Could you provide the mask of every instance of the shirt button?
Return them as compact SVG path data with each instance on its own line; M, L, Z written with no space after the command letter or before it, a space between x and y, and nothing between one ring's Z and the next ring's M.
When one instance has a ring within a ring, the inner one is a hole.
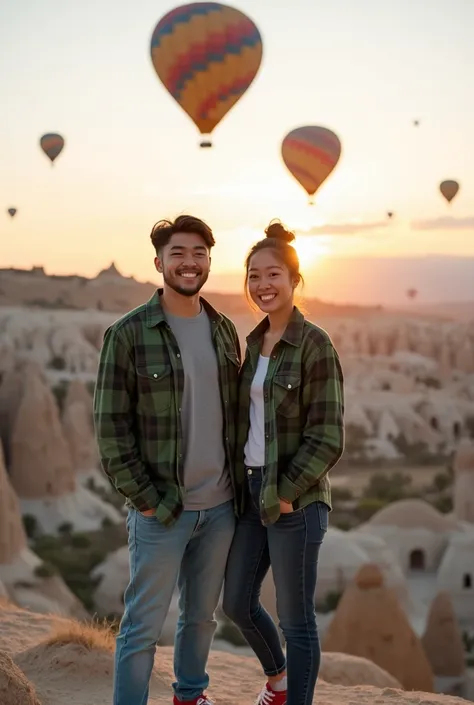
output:
M179 407L178 410L179 413L181 413L181 407Z
M180 358L181 357L179 353L177 354L177 358Z
M248 476L249 475L252 475L252 470L249 468L247 471Z
M262 498L261 503L262 504L264 504L264 500Z
M154 373L153 376L155 378L159 377L158 376L157 373Z
M292 385L290 384L288 384L288 389L291 389Z

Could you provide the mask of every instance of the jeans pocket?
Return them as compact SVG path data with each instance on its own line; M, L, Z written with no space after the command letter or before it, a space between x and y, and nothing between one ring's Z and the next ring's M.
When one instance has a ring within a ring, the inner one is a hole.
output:
M328 528L329 514L329 508L324 502L318 501L317 503L319 522L320 528L322 532L327 532Z
M150 523L158 521L155 514L147 516L142 514L139 510L135 510L137 515L139 519L145 521L143 522Z

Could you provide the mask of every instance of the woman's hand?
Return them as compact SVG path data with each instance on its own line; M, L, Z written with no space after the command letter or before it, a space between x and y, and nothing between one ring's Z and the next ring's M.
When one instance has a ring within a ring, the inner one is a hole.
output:
M291 503L284 500L280 498L280 513L283 514L289 513L293 512L293 507Z

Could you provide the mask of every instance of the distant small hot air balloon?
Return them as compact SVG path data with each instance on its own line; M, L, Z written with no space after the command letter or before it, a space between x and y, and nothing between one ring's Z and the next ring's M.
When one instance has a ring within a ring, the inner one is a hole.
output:
M419 126L420 122L420 121L416 119L413 121L413 125L415 126Z
M391 219L393 217L394 213L392 211L388 211L387 214L388 218Z
M446 200L450 203L454 198L458 192L460 187L458 182L454 180L445 180L440 184L439 188L441 193Z
M8 207L7 213L13 218L15 215L17 211L17 209L13 207L9 208Z
M60 135L56 133L48 133L43 135L40 139L40 146L43 151L54 164L54 161L59 155L63 149L65 143L64 138Z
M283 160L287 168L306 191L312 204L314 195L338 163L341 153L341 143L337 135L327 128L318 126L305 126L292 130L283 140L281 150Z
M406 293L408 298L411 299L417 298L416 297L418 293L417 289L413 288L409 288Z
M212 147L210 136L216 126L248 89L258 72L262 58L262 38L256 25L244 14L238 10L218 2L196 2L178 7L166 14L156 25L151 38L151 57L154 69L167 90L194 122L203 137L200 147Z

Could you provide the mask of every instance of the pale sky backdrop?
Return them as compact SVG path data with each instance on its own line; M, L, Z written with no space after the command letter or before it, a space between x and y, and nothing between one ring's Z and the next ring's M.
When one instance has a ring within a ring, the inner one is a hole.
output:
M197 129L162 86L150 62L149 41L156 22L178 3L161 0L42 0L0 1L0 191L3 211L0 215L0 267L43 265L49 273L78 273L91 276L114 260L124 274L153 279L153 253L147 236L155 220L187 211L205 218L214 229L218 243L213 254L213 287L238 289L245 253L271 218L279 217L300 232L298 243L310 294L347 298L350 272L367 272L353 287L352 300L388 299L381 287L391 272L392 299L414 284L420 288L420 299L474 299L474 258L474 221L474 40L474 0L281 0L237 0L231 3L254 19L263 36L264 56L260 72L247 93L213 132L214 150L199 150ZM344 147L340 163L316 196L316 207L307 206L306 194L286 170L280 156L280 141L290 129L306 124L320 124L337 131ZM39 135L52 131L63 133L67 143L53 168L38 146ZM438 193L439 181L450 178L461 181L461 190L450 207ZM13 220L4 212L12 205L19 209ZM422 274L432 262L438 267L435 274ZM433 255L449 255L458 259L433 259ZM375 289L370 273L381 279ZM396 212L392 221L387 221L388 210ZM411 259L429 255L428 261Z

